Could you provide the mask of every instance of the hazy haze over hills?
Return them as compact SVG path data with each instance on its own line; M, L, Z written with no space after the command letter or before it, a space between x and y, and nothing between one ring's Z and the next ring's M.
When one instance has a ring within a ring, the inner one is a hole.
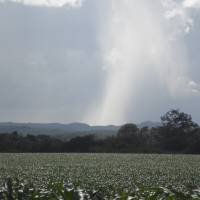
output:
M63 124L55 123L39 124L41 123L21 123L3 122L5 123L0 123L0 133L6 133L4 132L12 133L13 131L17 131L23 133L30 133L34 134L34 130L35 132L35 134L41 133L45 134L49 134L61 131L72 132L96 130L105 130L118 131L121 126L107 125L109 126L90 126L86 124L80 123ZM140 124L137 124L138 128L141 128L145 126L148 126L149 128L161 125L161 123L159 122L153 122L147 121Z

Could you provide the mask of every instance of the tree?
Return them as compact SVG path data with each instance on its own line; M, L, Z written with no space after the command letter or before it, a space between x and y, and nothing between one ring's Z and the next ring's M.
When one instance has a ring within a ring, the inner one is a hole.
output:
M148 126L145 126L141 128L140 131L141 134L148 134L149 130Z
M135 133L139 131L139 130L135 124L129 123L130 124L126 124L121 127L118 131L117 136L120 137L129 137L133 135Z
M161 127L152 127L149 131L149 136L148 140L149 144L151 147L155 147L158 148L160 140L159 133L159 128Z
M65 143L64 147L61 147L65 150L63 151L72 152L90 152L90 148L94 146L95 146L96 142L95 139L95 135L91 134L83 136L78 136Z
M160 144L163 149L173 151L181 151L190 147L195 137L198 137L199 132L199 128L198 124L194 123L191 116L179 111L179 109L176 110L172 109L171 110L167 112L164 116L161 117L162 124L163 126L159 128L159 134L161 138Z
M179 109L175 110L172 109L163 116L161 118L162 125L167 128L168 131L173 132L175 131L177 133L179 132L183 134L184 133L193 132L195 130L199 129L199 128L198 124L194 123L191 116L179 111Z
M146 143L145 139L146 139L143 134L141 134L139 130L135 124L129 123L124 125L118 130L117 137L118 138L127 144L132 148L132 147L135 148L140 147Z
M15 132L12 132L13 135L18 136L18 131L13 131Z

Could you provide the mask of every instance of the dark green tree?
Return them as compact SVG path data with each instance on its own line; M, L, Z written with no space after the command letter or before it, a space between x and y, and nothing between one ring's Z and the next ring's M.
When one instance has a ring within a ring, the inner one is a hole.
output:
M149 135L148 142L149 146L156 148L160 148L159 147L160 138L159 131L161 127L152 127L149 131Z
M199 128L198 124L194 123L191 116L186 114L182 112L181 113L179 109L176 110L172 109L160 118L163 126L159 128L159 133L161 137L161 147L165 149L165 150L176 151L181 151L190 147L195 137L198 137L199 132Z
M96 142L95 141L95 136L91 134L92 135L88 134L90 135L80 136L78 136L74 138L73 138L69 141L64 143L63 147L62 145L62 150L68 152L90 152L90 148L94 146L95 146Z
M141 128L140 131L141 134L148 134L149 130L148 126L145 126Z
M117 136L120 137L130 137L134 134L139 131L139 130L135 124L129 123L130 124L126 124L121 127L118 131Z
M140 132L140 129L134 124L130 123L122 126L119 130L117 134L117 138L118 138L129 146L130 151L132 152L137 148L141 147L145 147L147 143L146 144L147 134L146 134L142 132L146 130L145 129Z
M18 136L18 131L13 131L15 132L12 132L13 135Z
M166 127L170 130L172 130L176 129L176 131L179 130L182 132L186 132L195 130L199 128L198 124L193 122L191 116L179 111L179 109L175 110L172 109L163 116L161 118L162 125Z

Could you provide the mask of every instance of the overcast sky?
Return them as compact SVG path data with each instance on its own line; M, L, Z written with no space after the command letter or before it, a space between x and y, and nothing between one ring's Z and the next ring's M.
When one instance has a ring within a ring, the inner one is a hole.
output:
M200 123L200 0L58 0L0 0L0 122L33 122L44 123L57 122L62 123L81 122L93 125L106 125L110 124L119 125L126 123L139 123L147 120L154 121L160 121L160 117L171 109L178 109L192 116L194 122Z

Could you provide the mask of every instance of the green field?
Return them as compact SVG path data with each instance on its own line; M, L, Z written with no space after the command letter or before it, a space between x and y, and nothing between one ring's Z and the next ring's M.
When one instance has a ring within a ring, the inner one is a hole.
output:
M39 191L43 196L36 196L40 199L44 199L45 192L48 193L50 184L52 188L60 183L67 187L68 184L72 183L75 189L80 188L86 191L97 190L103 197L107 196L110 200L114 194L132 194L142 188L159 187L176 188L176 192L188 193L188 186L200 186L200 155L163 155L131 154L58 154L12 154L2 153L0 156L0 181L1 186L7 177L12 177L13 193L16 192L16 200L17 198L17 190L23 190L25 183L35 191ZM4 193L0 190L0 194ZM64 200L64 197L59 198Z

